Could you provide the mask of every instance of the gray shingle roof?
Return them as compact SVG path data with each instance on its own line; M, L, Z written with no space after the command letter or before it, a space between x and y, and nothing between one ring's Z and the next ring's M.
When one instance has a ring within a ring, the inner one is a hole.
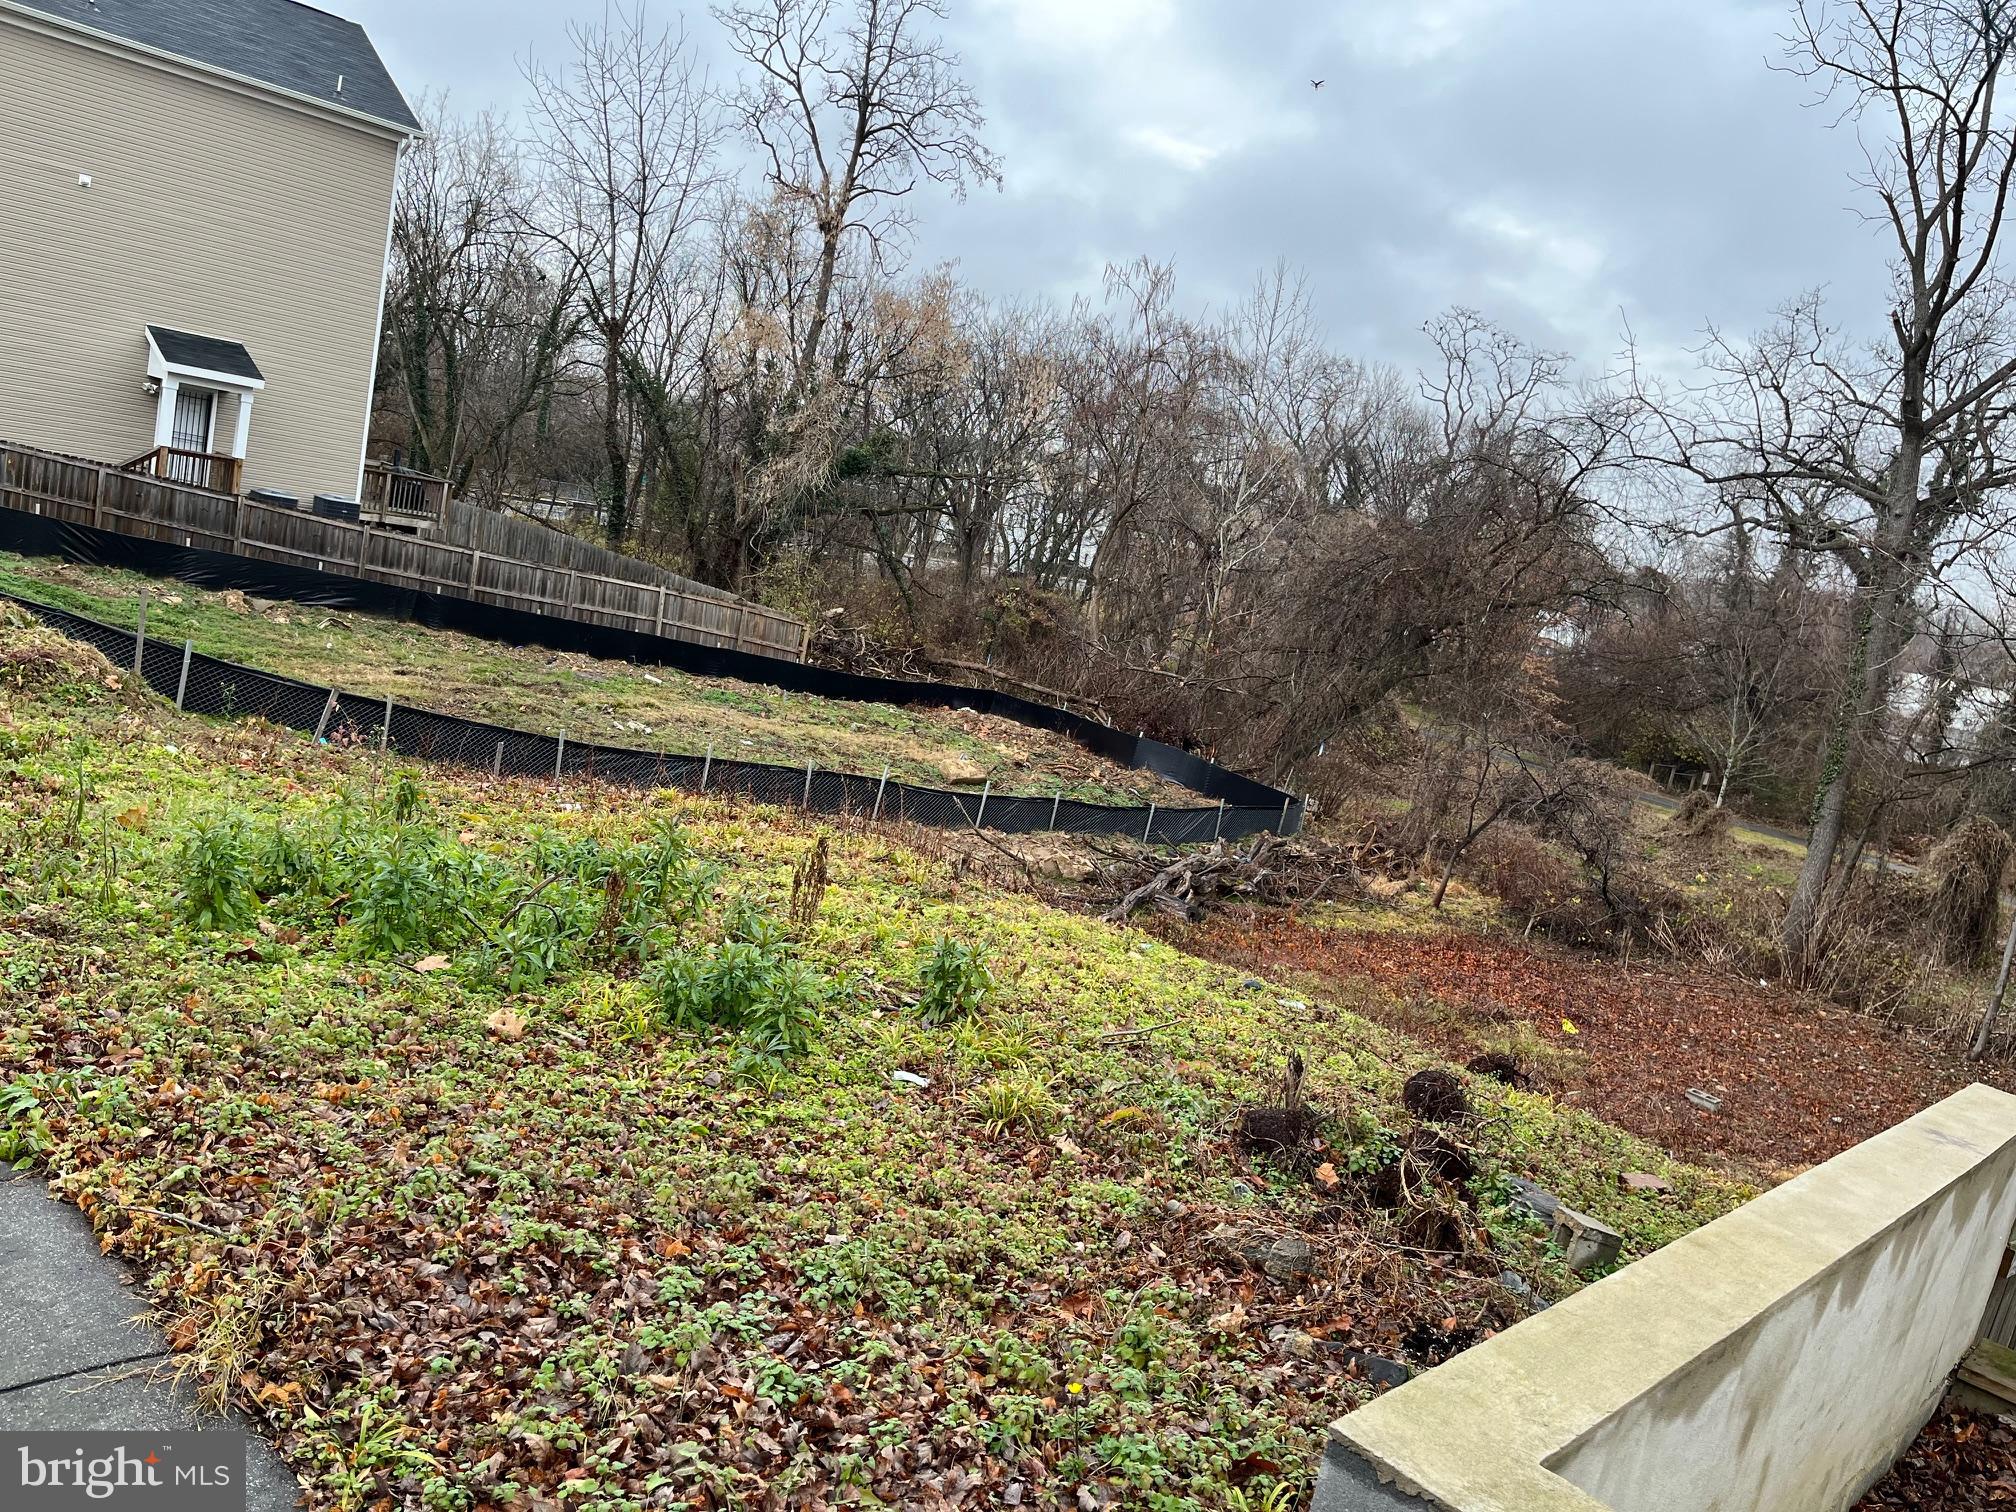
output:
M292 0L11 0L12 5L217 69L410 130L419 124L364 31L357 24Z
M244 345L234 341L197 335L150 324L146 330L164 360L175 367L192 368L263 382L263 375Z

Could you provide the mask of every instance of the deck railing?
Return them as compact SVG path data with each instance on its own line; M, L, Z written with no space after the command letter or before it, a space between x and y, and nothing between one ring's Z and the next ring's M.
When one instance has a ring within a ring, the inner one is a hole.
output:
M453 502L441 528L418 535L271 506L153 473L154 452L124 468L0 442L0 506L81 523L123 534L279 562L701 644L803 661L810 629L802 620L536 526Z
M175 483L223 494L237 494L242 481L243 459L221 454L204 452L159 445L124 465L123 471L142 473Z
M382 462L368 462L364 469L363 492L360 504L364 511L412 519L438 521L443 518L449 493L449 480Z

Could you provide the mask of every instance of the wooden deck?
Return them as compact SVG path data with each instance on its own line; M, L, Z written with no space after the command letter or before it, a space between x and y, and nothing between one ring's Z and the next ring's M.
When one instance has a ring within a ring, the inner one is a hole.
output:
M542 527L444 499L440 523L424 538L390 529L340 522L124 470L116 466L0 443L0 506L140 537L294 565L698 643L803 661L809 631L805 622Z

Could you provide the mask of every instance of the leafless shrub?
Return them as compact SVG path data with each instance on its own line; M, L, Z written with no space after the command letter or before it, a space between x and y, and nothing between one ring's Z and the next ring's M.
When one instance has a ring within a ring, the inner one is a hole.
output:
M1931 893L1927 919L1936 949L1946 964L1965 966L1986 965L1999 945L1998 921L2003 880L2015 845L2006 831L1986 817L1976 815L1965 820L1940 841L1927 858L1925 870Z
M828 881L829 836L822 831L814 843L794 865L789 910L791 929L801 937L808 934L815 925Z
M1698 788L1689 791L1682 799L1669 822L1684 837L1694 840L1716 840L1727 834L1729 817L1727 809L1718 806L1707 790Z

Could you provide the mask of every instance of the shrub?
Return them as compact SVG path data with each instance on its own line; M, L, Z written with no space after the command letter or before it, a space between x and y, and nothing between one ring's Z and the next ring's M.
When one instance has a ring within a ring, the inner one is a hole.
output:
M1543 844L1530 830L1502 824L1478 839L1470 857L1481 885L1497 899L1516 923L1528 927L1542 925L1566 913L1578 900L1583 890L1573 864Z
M401 835L371 846L358 859L358 870L347 880L351 898L350 919L357 929L361 947L368 955L392 955L432 943L437 919L445 904L428 846Z
M1690 790L1680 801L1668 823L1688 839L1707 840L1718 839L1727 832L1729 815L1727 810L1717 805L1713 797L1706 789L1696 788Z
M258 900L244 832L238 821L228 818L197 822L184 834L176 855L180 902L185 918L202 929L235 930L249 922L257 908Z
M962 1019L977 1011L995 985L986 947L940 936L923 968L919 1015L928 1023L938 1027Z
M739 1032L755 1054L778 1059L806 1054L818 1031L826 987L812 967L791 957L774 922L763 928L746 912L732 922L743 935L757 934L758 939L728 937L710 953L681 952L662 959L650 978L665 1022L692 1032L715 1028Z
M1984 965L1993 955L1999 942L1997 928L2002 881L2012 854L2012 838L1990 819L1977 815L1965 819L1939 842L1926 859L1925 871L1932 887L1928 920L1939 953L1947 963L1968 966Z

